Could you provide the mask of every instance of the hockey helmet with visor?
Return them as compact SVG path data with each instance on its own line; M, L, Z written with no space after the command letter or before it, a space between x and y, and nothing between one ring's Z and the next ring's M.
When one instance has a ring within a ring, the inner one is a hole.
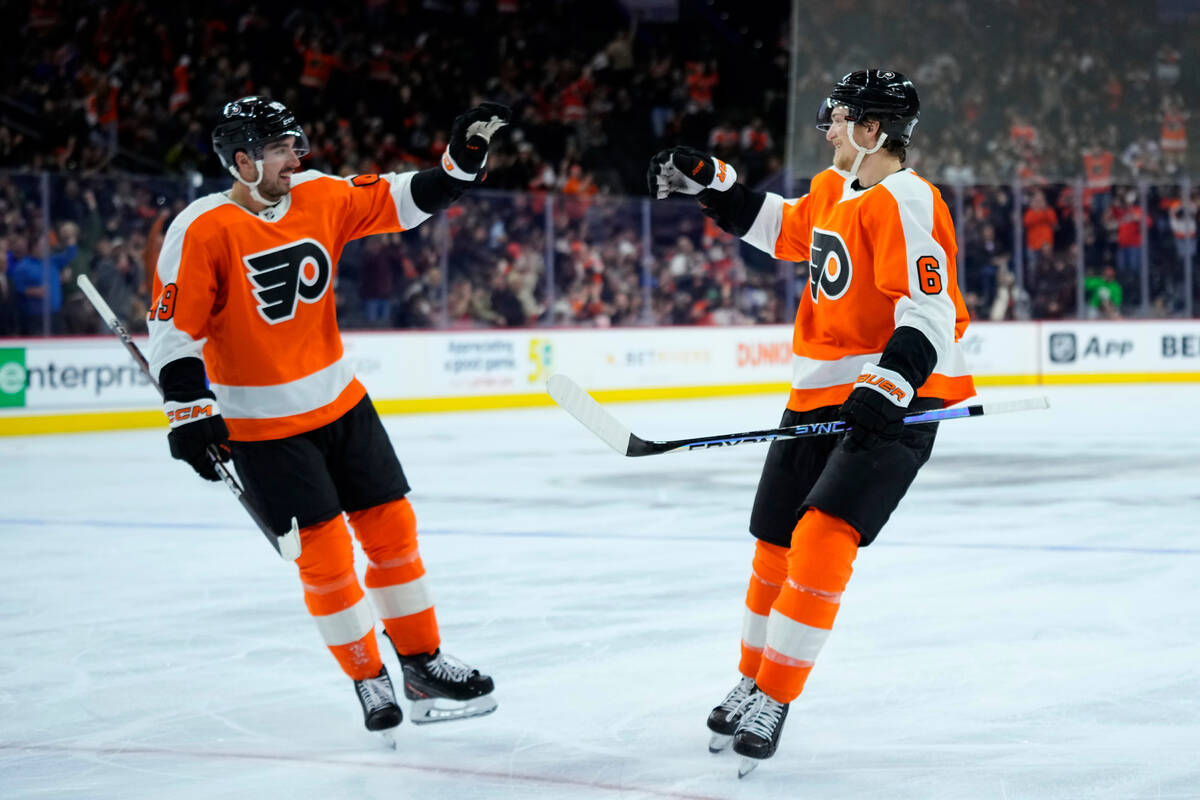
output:
M839 107L845 108L847 120L852 122L873 119L880 121L880 129L892 141L907 146L919 115L919 100L915 87L904 75L890 70L875 69L852 72L842 77L828 97L822 101L817 113L816 128L827 132L833 123L833 111Z
M310 149L309 141L294 115L283 103L258 96L248 96L227 103L221 113L220 120L212 132L213 147L224 167L236 175L237 170L235 156L237 151L245 151L253 162L262 162L268 155L267 145L290 136L295 138L290 149L297 158L307 155Z

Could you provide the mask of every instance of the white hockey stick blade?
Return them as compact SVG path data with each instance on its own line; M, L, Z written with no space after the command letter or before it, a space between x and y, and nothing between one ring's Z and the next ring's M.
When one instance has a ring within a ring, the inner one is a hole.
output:
M302 549L297 519L296 517L292 517L290 530L278 538L279 552L282 558L288 561L295 561L301 554Z
M982 404L984 414L991 414L1015 412L1029 410L1037 410L1048 409L1050 405L1048 397L1040 396L1007 401L989 401Z
M621 455L628 455L632 432L612 415L600 406L596 400L565 374L558 373L550 376L547 382L547 391L555 402L594 434Z

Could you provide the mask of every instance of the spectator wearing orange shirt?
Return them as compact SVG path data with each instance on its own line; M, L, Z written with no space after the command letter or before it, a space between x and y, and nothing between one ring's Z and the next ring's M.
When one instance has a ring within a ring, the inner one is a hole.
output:
M1035 268L1048 258L1053 249L1055 227L1058 220L1056 212L1047 204L1044 192L1037 189L1033 194L1030 205L1023 215L1023 224L1025 229L1026 251L1026 259L1029 266Z
M1083 150L1082 155L1086 184L1084 195L1085 208L1094 208L1102 214L1107 208L1111 199L1112 176L1115 159L1112 150L1104 146L1092 146Z

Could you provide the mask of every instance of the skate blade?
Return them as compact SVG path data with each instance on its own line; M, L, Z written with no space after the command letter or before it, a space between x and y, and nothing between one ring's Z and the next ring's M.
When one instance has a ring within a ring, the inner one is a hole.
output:
M732 735L727 735L716 733L712 733L708 747L710 753L716 754L727 748L732 740Z
M755 769L759 765L760 760L747 757L743 757L739 763L738 774L739 779L743 778Z
M461 702L439 698L429 698L413 702L410 714L411 724L419 725L458 720L487 715L495 711L498 706L497 701L490 695L484 696Z
M394 733L394 728L380 731L377 732L381 740L388 749L397 750L397 742Z

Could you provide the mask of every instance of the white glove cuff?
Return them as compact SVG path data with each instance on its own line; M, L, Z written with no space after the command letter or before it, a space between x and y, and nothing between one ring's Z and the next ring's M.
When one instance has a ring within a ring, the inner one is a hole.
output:
M176 401L164 401L163 407L170 426L173 429L185 424L204 418L209 418L221 415L217 400L209 398L200 398L194 401L183 403Z
M898 373L878 366L874 364L866 364L855 382L855 388L867 388L875 391L883 395L896 406L903 408L908 408L912 398L915 394L911 384Z
M737 180L737 173L733 166L715 157L711 157L715 170L714 178L706 188L715 189L722 191L726 191L736 184Z
M469 173L457 164L451 155L448 146L441 159L441 165L444 171L452 177L460 180L469 181L474 181L479 173ZM484 161L486 164L486 155Z

